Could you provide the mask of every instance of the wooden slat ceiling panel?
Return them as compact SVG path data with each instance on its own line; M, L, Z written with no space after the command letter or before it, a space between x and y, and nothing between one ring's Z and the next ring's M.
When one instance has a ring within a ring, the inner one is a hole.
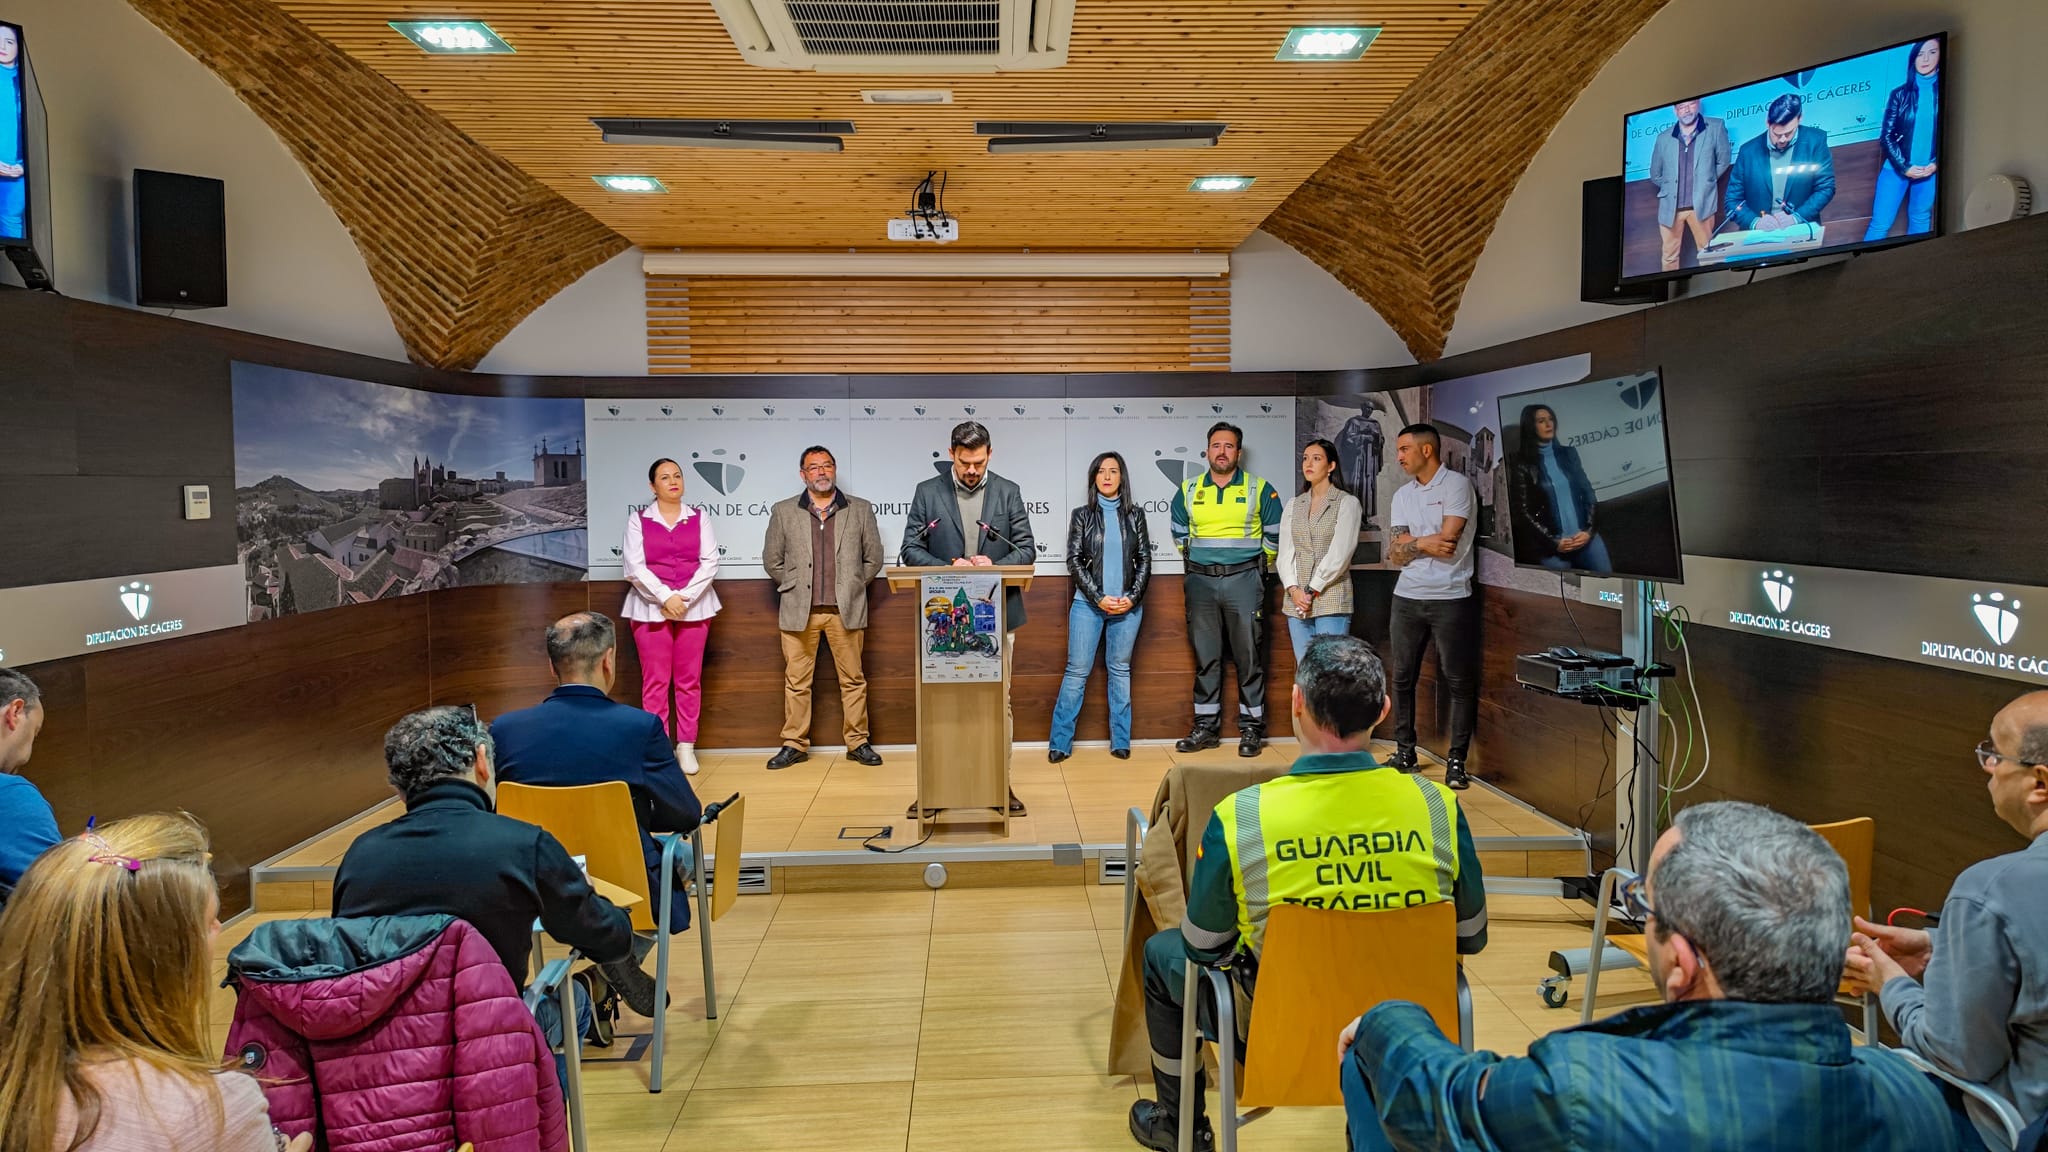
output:
M1481 0L1301 0L1079 0L1067 66L1047 71L948 77L827 75L759 69L744 62L706 0L587 3L564 0L476 0L460 5L459 16L486 21L517 48L515 56L428 57L385 26L392 19L453 17L449 7L412 0L278 0L279 6L507 160L643 248L805 249L882 246L886 219L900 213L927 169L950 173L946 207L961 220L961 249L1232 249L1329 158L1370 126L1484 6ZM851 119L860 127L841 155L604 145L589 121L590 116ZM1126 153L990 156L971 128L977 119L1088 120L1222 120L1231 126L1217 148ZM1337 64L1282 63L1271 60L1289 26L1379 23L1385 30L1362 61ZM955 104L924 107L865 106L860 89L950 87ZM655 174L672 190L662 197L608 193L589 179L595 173ZM1225 195L1190 194L1189 180L1211 172L1257 176L1250 192Z
M1228 370L1230 350L1228 281L1215 280L1068 280L1014 281L704 277L647 279L649 373L1062 372Z

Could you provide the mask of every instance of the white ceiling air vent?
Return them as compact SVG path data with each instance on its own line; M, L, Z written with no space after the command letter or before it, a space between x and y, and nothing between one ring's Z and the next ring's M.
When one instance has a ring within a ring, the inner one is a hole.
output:
M768 69L838 73L947 75L1055 68L1066 63L1076 0L711 0L714 7L746 61Z

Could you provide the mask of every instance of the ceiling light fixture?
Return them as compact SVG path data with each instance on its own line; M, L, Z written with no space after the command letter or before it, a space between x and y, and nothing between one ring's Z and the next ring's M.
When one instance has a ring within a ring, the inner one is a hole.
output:
M1275 58L1280 61L1340 62L1358 60L1375 40L1381 29L1376 26L1355 27L1299 27L1291 29Z
M426 53L459 55L510 54L514 52L512 46L482 21L454 20L450 21L389 21L388 25Z
M627 193L663 193L667 191L665 186L659 179L650 176L614 174L592 176L593 180L608 191Z
M981 122L975 125L976 134L991 137L987 149L990 154L1096 151L1131 151L1174 148L1215 147L1227 124L1216 122L1152 122L1116 123L1090 122Z
M1197 192L1235 192L1247 189L1256 181L1253 177L1229 175L1200 176L1191 182L1189 190Z
M879 105L940 105L953 103L953 92L945 89L911 89L907 90L861 90L861 97L864 103Z
M835 153L844 151L842 136L855 133L855 125L849 121L772 121L592 118L606 143Z

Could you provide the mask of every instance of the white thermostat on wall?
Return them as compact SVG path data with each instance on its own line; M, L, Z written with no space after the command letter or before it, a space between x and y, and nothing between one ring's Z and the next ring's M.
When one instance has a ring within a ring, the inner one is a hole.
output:
M189 520L206 520L211 518L210 487L206 485L185 485L183 489L183 499L184 519Z

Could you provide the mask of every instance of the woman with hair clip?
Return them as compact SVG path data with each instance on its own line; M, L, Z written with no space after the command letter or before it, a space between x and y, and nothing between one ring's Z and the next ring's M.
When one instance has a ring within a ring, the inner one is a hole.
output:
M629 588L621 613L631 631L641 667L643 708L672 728L676 757L685 773L695 776L700 768L693 749L698 737L702 695L702 669L710 622L721 607L713 583L718 567L718 546L708 518L684 503L683 469L675 460L662 457L649 466L648 474L653 500L644 509L629 516L621 552Z
M1151 545L1144 512L1130 499L1125 462L1118 452L1102 452L1089 466L1086 502L1072 511L1066 559L1075 590L1069 613L1067 660L1053 715L1048 745L1048 762L1059 763L1071 756L1076 723L1098 648L1105 640L1112 756L1126 760L1130 754L1132 718L1130 664L1142 618L1142 601L1150 573Z
M0 1128L0 1152L304 1152L313 1145L310 1133L289 1141L272 1129L263 1091L251 1076L222 1069L208 1035L208 996L219 905L203 828L184 814L151 814L123 820L51 847L29 868L0 921Z
M1353 604L1349 567L1359 538L1362 510L1361 502L1345 488L1336 446L1327 439L1316 439L1302 449L1300 468L1306 488L1286 504L1280 524L1276 572L1284 587L1282 610L1287 619L1293 653L1298 664L1315 635L1348 635Z

